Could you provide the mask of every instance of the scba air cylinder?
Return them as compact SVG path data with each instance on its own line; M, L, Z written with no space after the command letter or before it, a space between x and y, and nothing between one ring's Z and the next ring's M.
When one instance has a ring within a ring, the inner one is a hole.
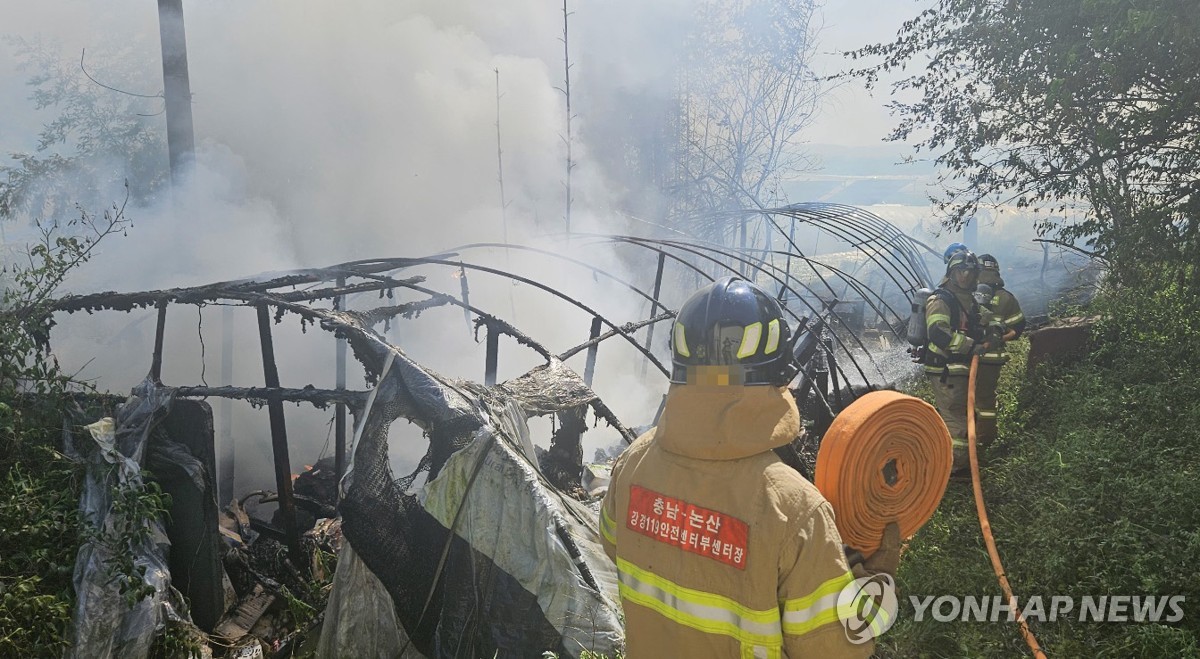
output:
M911 311L907 331L907 337L910 344L918 347L927 344L926 305L929 297L934 292L928 288L920 288L914 292L911 304Z

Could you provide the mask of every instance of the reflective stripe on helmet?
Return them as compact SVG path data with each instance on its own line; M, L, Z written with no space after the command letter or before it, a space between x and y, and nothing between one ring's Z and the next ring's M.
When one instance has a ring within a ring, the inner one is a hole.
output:
M618 557L617 561L619 588L622 598L651 609L678 624L706 633L728 636L745 645L765 646L768 650L781 648L783 641L779 609L754 610L724 596L684 587Z
M674 348L677 353L685 357L690 357L691 354L686 342L685 331L684 325L682 323L676 322L674 328Z
M761 342L762 334L762 322L755 322L743 328L742 340L737 353L737 358L740 359L752 356L756 353Z
M779 319L773 319L768 324L768 335L764 354L770 355L777 350L779 346L780 336L780 323Z

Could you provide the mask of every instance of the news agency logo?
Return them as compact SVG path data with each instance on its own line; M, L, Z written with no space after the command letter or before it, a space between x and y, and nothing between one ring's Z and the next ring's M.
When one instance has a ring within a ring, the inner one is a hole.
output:
M885 633L895 622L898 604L894 579L889 574L881 573L867 577L858 578L846 586L839 592L837 602L837 612L844 627L847 638L854 644L862 644Z
M1036 594L1020 601L1015 596L1012 601L1000 596L944 596L908 596L913 609L915 623L931 618L937 622L1013 622L1019 613L1026 620L1041 622L1064 620L1084 622L1155 623L1175 623L1183 619L1185 596L1138 596L1114 595L1074 597L1057 595L1045 598Z

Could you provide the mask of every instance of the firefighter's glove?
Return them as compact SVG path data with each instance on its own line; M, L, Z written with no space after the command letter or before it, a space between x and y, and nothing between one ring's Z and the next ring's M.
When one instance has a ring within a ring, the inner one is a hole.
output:
M989 351L991 347L990 343L986 341L979 341L972 347L971 354L974 355L981 355Z
M883 573L895 577L898 567L900 555L900 537L899 528L897 522L891 522L885 526L879 548L868 558L860 562L852 562L852 572L856 578L861 578L876 574ZM860 555L856 550L853 554L856 559Z

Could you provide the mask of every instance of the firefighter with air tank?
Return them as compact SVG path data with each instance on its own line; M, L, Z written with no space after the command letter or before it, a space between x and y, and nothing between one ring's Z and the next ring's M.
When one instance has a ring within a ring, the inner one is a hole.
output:
M919 353L926 377L934 391L935 404L950 433L954 453L953 475L962 476L970 470L967 440L967 390L971 357L1002 349L1003 341L1000 328L990 313L982 310L975 297L980 270L978 258L961 243L954 243L945 251L946 272L937 289L918 291L909 333L910 341L924 345Z

